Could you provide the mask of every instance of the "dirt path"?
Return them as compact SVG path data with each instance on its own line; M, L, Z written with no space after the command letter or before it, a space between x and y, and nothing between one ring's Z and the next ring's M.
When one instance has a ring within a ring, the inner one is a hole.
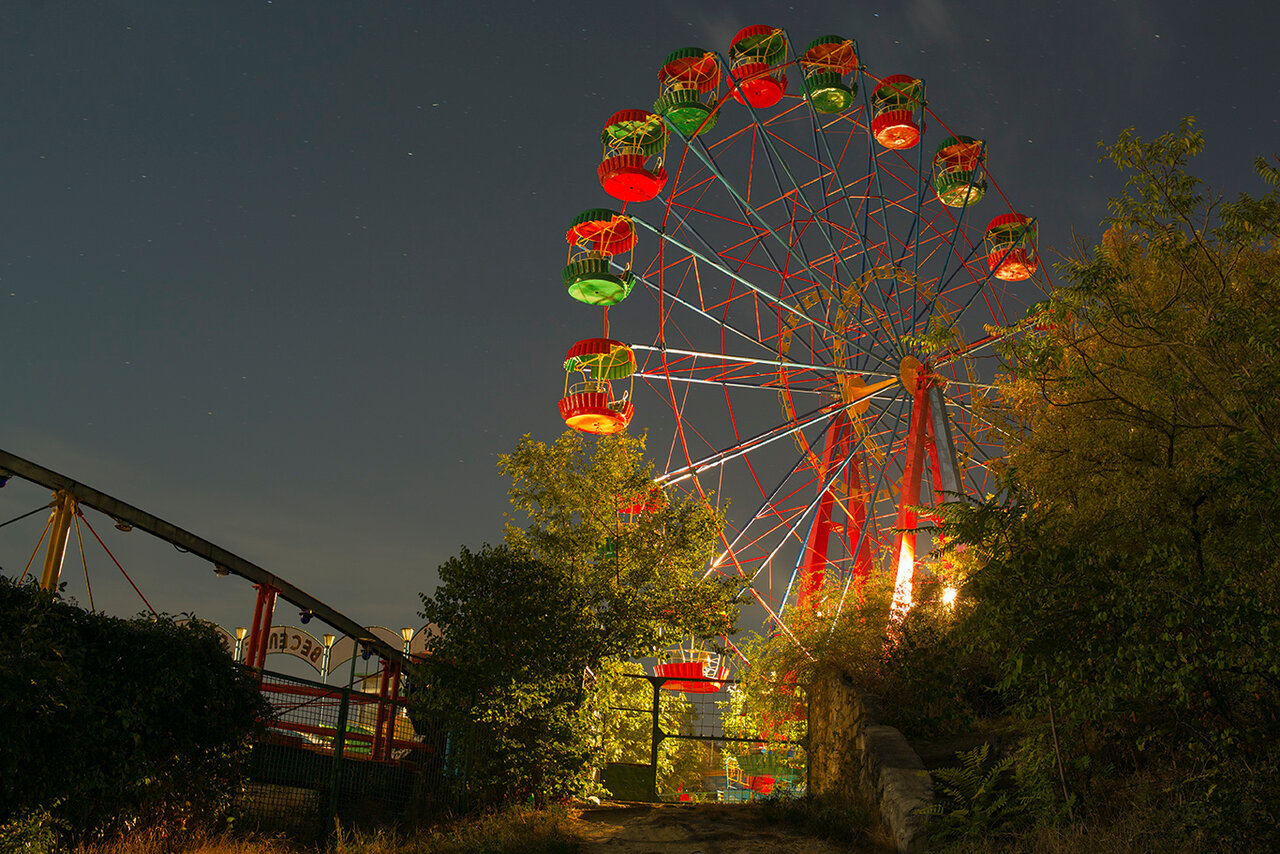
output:
M572 829L583 842L582 854L838 854L848 854L854 848L805 835L800 829L781 823L772 824L766 821L758 807L747 805L627 805L605 804L574 811ZM871 852L873 848L858 849Z

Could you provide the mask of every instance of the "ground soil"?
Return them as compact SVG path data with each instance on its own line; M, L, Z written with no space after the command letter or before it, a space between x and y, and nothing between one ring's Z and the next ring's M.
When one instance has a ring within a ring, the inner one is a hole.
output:
M819 839L792 825L767 822L760 808L754 805L686 804L606 804L584 807L572 811L571 829L582 842L581 854L833 854L859 851L872 852L883 850L870 846L856 848L847 842L840 843Z

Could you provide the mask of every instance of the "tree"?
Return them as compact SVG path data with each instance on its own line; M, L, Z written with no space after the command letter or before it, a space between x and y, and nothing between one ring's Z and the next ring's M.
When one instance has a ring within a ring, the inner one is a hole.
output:
M423 687L414 694L415 717L458 727L475 746L468 775L484 803L520 802L532 796L539 801L569 794L581 786L590 754L590 726L582 712L587 695L583 683L587 663L579 640L595 623L573 579L547 564L504 545L472 552L465 548L439 568L441 583L433 597L422 596L422 617L443 631L429 640L426 657L414 672L413 683Z
M1066 762L1091 757L1124 768L1172 768L1194 808L1183 813L1216 833L1277 821L1272 791L1280 764L1274 745L1280 728L1280 557L1280 242L1280 191L1227 203L1205 192L1186 167L1204 142L1188 120L1179 131L1145 143L1128 131L1108 150L1110 159L1129 174L1125 192L1110 203L1109 227L1099 246L1066 263L1067 282L1025 326L1030 332L1006 350L1011 372L1001 381L1013 502L952 508L951 542L969 545L971 619L966 623L1002 671L1004 686L1031 720L1055 722ZM1275 188L1280 171L1260 160L1258 173Z
M664 497L642 459L643 440L621 434L590 441L571 431L549 446L525 436L513 452L500 458L500 469L512 479L511 503L529 519L527 529L508 524L504 545L463 552L440 567L440 585L433 596L422 595L422 617L440 627L414 677L416 715L476 728L477 744L489 740L472 775L490 801L552 798L584 790L597 732L588 713L596 672L621 660L654 654L669 637L707 636L734 631L736 588L717 577L702 578L720 531L721 517L705 503ZM624 522L619 510L637 509Z
M644 439L621 433L589 440L582 434L568 430L551 446L525 436L513 452L500 458L499 468L513 480L510 495L513 506L526 517L526 528L509 522L505 541L512 547L555 566L574 579L590 600L588 606L597 617L596 628L581 639L592 667L607 659L651 656L673 637L709 638L733 632L738 612L736 582L718 575L703 577L715 552L723 517L704 501L671 497L655 486L650 465L643 462ZM639 513L621 513L630 507L640 507Z
M1280 463L1280 253L1276 244L1280 197L1275 189L1265 197L1224 204L1200 191L1198 180L1186 174L1187 161L1204 143L1187 121L1181 131L1145 144L1128 131L1110 150L1110 159L1130 173L1126 193L1111 202L1110 226L1100 246L1065 265L1070 284L1053 292L1049 308L1034 322L1043 331L1024 339L1010 351L1015 369L1001 389L1024 430L1009 433L1009 460L1019 487L1034 501L1051 503L1065 534L1082 540L1102 539L1121 549L1126 541L1142 549L1159 541L1200 553L1211 546L1237 553L1246 535L1259 535L1273 552L1275 537L1256 525L1271 509L1276 495L1266 473ZM1261 162L1260 173L1274 184L1280 173Z

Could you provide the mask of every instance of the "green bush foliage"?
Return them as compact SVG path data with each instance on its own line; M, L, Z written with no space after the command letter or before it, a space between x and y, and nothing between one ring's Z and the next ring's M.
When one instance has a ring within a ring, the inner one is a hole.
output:
M0 577L0 633L8 647L0 660L0 720L5 721L4 749L0 751L0 826L48 811L49 823L72 838L87 839L159 827L174 832L218 823L229 814L242 783L250 740L268 710L252 678L233 664L212 627L194 620L180 626L167 617L124 620L85 611L53 594Z
M1009 371L988 414L1007 429L1009 497L947 508L952 564L965 582L958 634L992 667L1027 736L1020 753L1019 781L1042 820L1104 812L1118 779L1152 779L1178 807L1168 816L1183 843L1211 840L1226 850L1274 850L1280 843L1280 784L1275 749L1280 733L1280 426L1280 190L1227 203L1206 192L1185 167L1204 142L1188 120L1180 130L1146 143L1127 131L1107 154L1129 176L1100 245L1065 264L1066 284L1054 289L1034 328L1005 348ZM1261 161L1258 173L1271 186L1280 187L1280 170Z
M934 737L964 731L978 718L1003 714L1007 702L995 688L996 677L985 654L973 647L962 630L961 612L937 600L937 585L921 586L921 598L903 619L890 621L892 580L883 576L868 579L856 596L843 596L840 590L826 590L815 599L813 607L791 613L787 632L751 636L740 645L751 664L736 689L726 727L742 733L767 733L783 739L804 741L806 730L804 689L822 672L843 672L861 689L882 698L885 720L909 737Z
M427 657L414 671L414 683L422 687L412 695L413 715L446 722L458 732L474 732L478 746L467 774L479 802L487 806L524 803L530 796L540 801L564 797L585 786L593 734L585 710L587 695L583 681L588 659L580 638L596 624L570 579L547 564L503 546L485 547L478 553L466 549L439 568L441 583L434 597L423 596L423 618L444 628L441 636L432 639Z

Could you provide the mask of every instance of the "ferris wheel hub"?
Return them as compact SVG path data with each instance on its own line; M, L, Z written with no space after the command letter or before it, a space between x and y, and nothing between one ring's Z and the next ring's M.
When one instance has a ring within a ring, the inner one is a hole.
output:
M921 376L924 366L915 356L905 356L900 363L900 381L909 394L915 395L917 389L918 381Z

